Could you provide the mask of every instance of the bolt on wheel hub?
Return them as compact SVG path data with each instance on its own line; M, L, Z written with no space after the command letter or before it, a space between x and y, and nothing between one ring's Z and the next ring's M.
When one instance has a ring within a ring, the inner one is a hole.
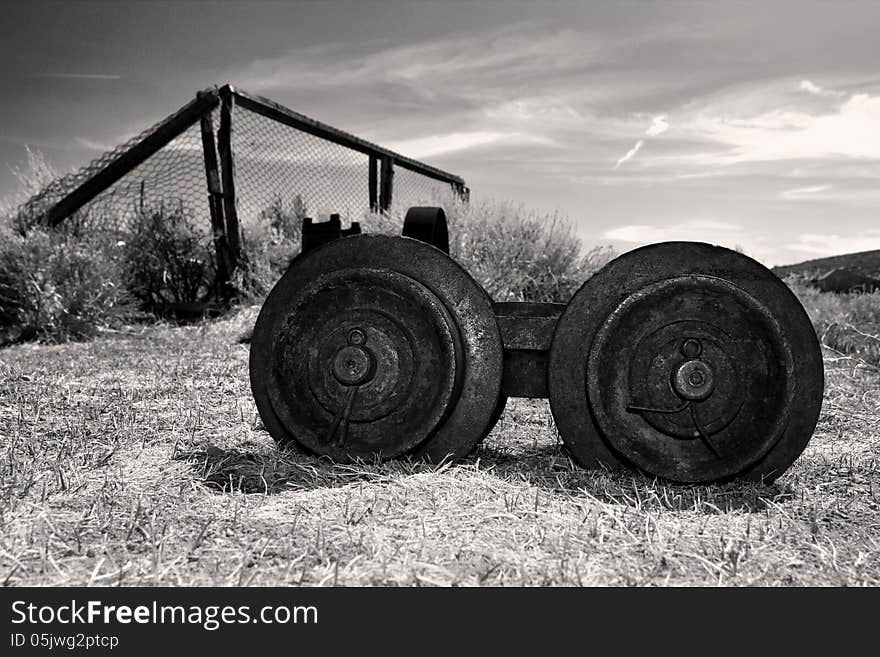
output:
M349 344L338 351L333 364L333 374L342 385L349 386L359 385L368 381L374 373L375 363L375 358L371 352L365 348L360 346L365 340L363 332L355 328L349 335Z
M682 399L693 401L700 401L710 397L714 388L714 375L709 365L701 360L695 359L687 361L678 367L674 374L672 382L674 390Z

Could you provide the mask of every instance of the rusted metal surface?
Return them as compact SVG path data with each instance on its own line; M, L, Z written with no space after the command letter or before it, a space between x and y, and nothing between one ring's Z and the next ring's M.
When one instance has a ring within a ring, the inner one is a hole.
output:
M388 458L411 451L435 460L468 454L488 431L501 394L502 346L488 296L463 269L438 250L418 241L375 235L360 235L332 241L298 257L269 295L256 322L251 347L250 368L252 388L259 412L272 436L282 442L293 439L311 451L340 460Z
M814 429L822 403L823 370L818 341L804 309L784 283L756 261L730 250L699 243L669 243L657 244L624 254L595 275L577 292L558 323L550 353L548 384L551 407L561 436L576 459L586 467L633 465L652 475L683 482L708 482L740 475L771 480L783 472L803 450Z
M380 457L390 458L405 453L429 437L448 412L461 378L461 348L455 325L440 301L426 287L408 277L386 269L342 268L318 276L291 301L286 320L276 327L268 393L275 412L290 434L310 450L340 460Z
M505 397L544 398L548 397L547 378L547 370L549 355L547 351L515 351L505 351L503 364L504 370L502 393Z
M493 308L501 335L504 348L504 374L502 392L505 397L543 398L548 396L547 385L547 367L549 356L549 350L556 324L565 308L564 304L515 302L500 302L494 304Z
M301 236L301 253L307 253L324 244L340 238L360 234L361 230L359 222L353 221L349 228L343 230L339 214L331 214L326 222L315 222L312 218L306 217L303 220Z
M428 207L412 207L406 212L402 233L403 237L410 237L432 245L448 255L449 252L449 239L446 215L442 208Z
M549 351L556 324L565 309L565 304L553 303L507 302L495 302L493 307L505 350L526 350Z

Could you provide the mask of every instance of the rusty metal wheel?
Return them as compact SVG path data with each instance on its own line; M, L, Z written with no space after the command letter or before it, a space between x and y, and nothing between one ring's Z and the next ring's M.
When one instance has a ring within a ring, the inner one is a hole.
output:
M501 381L501 344L488 297L469 275L444 254L416 240L372 235L361 235L332 241L297 259L272 290L257 319L251 344L250 373L254 398L267 429L280 443L292 439L308 450L341 461L393 457L414 451L439 460L449 454L460 456L470 451L483 436L499 397Z
M739 475L770 480L784 472L804 449L818 421L823 389L823 368L819 344L809 318L792 292L771 271L740 253L700 243L672 242L649 246L625 254L602 269L577 292L557 325L551 349L548 382L551 407L562 438L576 459L585 466L631 464L649 474L680 482L710 482Z

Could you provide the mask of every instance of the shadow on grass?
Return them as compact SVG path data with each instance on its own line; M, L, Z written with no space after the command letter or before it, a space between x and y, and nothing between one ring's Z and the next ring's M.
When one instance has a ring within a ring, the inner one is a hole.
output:
M655 510L697 511L701 513L758 512L795 498L795 491L786 485L739 480L707 485L676 484L650 477L633 470L586 470L576 464L561 445L547 444L512 453L508 450L483 445L478 453L482 467L491 469L495 475L505 479L512 478L523 479L549 493L576 499L593 499L602 503L626 506L645 511Z
M293 446L267 451L249 451L241 449L220 449L210 445L204 449L188 452L180 452L173 458L190 462L196 473L197 478L208 488L219 493L235 492L273 494L294 490L312 490L339 487L361 482L378 483L387 482L399 477L437 470L437 465L404 459L383 462L345 464L332 462L329 458L311 455Z
M616 472L583 469L574 464L564 449L554 444L543 444L509 450L483 444L470 456L451 467L469 468L506 482L522 483L538 488L543 494L579 502L591 500L645 511L658 510L694 511L704 514L735 512L759 512L794 498L794 491L788 486L741 481L709 485L684 485L668 483L630 471ZM383 484L409 476L436 473L449 467L406 458L372 463L341 464L305 453L293 447L267 451L226 450L210 446L205 449L178 454L174 459L190 461L203 485L218 493L239 492L271 495L287 491L326 489L360 483Z

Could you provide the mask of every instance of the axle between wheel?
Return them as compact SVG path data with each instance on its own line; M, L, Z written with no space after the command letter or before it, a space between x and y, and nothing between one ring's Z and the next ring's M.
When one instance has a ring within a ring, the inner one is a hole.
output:
M634 467L650 475L692 484L739 476L772 480L785 471L804 449L818 420L823 388L823 367L818 341L806 313L786 285L764 267L742 254L701 243L675 242L652 245L617 258L582 285L569 303L492 303L482 287L444 252L449 247L444 215L438 209L418 208L409 219L402 238L341 232L337 218L291 266L266 299L254 329L250 363L252 390L267 429L280 443L292 440L309 451L341 461L415 455L436 461L468 454L498 421L508 397L548 398L560 437L576 461L585 467Z

